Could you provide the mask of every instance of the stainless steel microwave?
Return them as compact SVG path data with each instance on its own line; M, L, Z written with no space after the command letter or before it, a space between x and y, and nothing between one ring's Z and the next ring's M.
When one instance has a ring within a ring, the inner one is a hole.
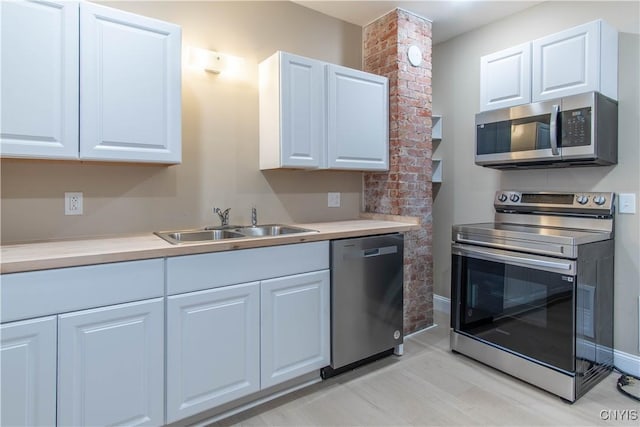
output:
M547 101L480 113L476 115L476 144L475 163L482 166L500 169L604 165L617 164L618 110L617 102L597 92L588 93Z

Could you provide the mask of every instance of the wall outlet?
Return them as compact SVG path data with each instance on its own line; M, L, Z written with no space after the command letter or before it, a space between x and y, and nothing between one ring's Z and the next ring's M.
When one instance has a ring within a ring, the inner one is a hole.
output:
M636 193L619 193L618 196L618 203L619 213L623 213L634 214L636 213Z
M329 192L328 195L328 207L340 207L341 205L341 194L338 192Z
M83 192L65 192L65 215L83 215Z

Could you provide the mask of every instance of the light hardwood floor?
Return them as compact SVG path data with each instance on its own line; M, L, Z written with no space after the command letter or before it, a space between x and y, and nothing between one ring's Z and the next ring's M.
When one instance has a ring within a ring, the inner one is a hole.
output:
M612 416L616 410L634 410L640 413L640 404L620 394L614 387L618 374L613 373L572 405L550 394L449 350L448 318L443 313L436 313L437 326L413 336L405 340L405 355L401 357L392 356L317 384L218 422L216 426L356 426L429 426L494 425L508 426L559 425L628 425L639 426L638 420L602 420L600 411L609 410Z

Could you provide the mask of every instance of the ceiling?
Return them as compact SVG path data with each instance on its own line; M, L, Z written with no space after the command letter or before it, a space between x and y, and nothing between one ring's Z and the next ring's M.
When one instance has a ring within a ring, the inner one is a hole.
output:
M368 24L392 10L399 7L433 21L432 38L434 44L444 41L512 14L526 9L542 2L543 1L493 1L471 0L430 1L318 1L292 0L296 3L309 8L339 19L361 26Z

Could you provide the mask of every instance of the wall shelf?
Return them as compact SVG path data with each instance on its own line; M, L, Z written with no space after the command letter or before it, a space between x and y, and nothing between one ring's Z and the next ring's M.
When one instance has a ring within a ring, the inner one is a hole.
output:
M442 183L442 160L440 159L432 159L432 183Z
M432 115L432 142L437 143L441 142L442 138L442 115ZM442 159L438 159L432 158L432 183L442 183L443 178L442 169Z
M432 115L432 141L441 141L442 137L442 116L438 115Z

